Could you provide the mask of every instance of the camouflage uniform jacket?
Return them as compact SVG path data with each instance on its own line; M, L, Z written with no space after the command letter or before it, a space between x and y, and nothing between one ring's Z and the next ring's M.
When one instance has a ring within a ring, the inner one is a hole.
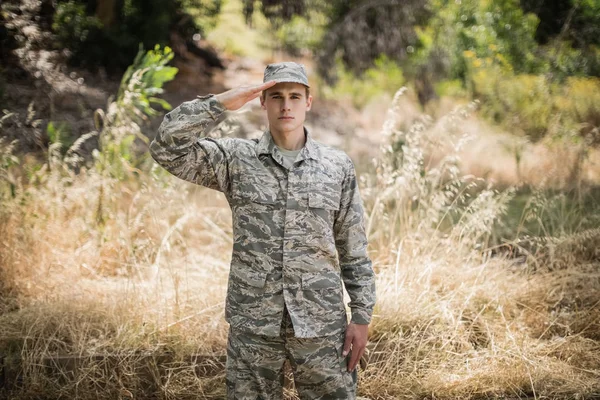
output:
M366 252L367 242L365 234L363 209L352 160L342 151L315 142L305 129L306 143L291 169L287 169L268 129L260 139L218 138L205 137L209 128L217 122L226 109L210 94L184 103L166 115L150 148L151 156L169 172L184 180L223 192L231 206L233 221L233 250L226 298L225 317L233 329L278 337L285 303L291 317L296 337L305 338L325 336L343 331L348 323L343 301L342 280L349 295L352 321L358 324L369 324L375 301L375 281L371 262Z

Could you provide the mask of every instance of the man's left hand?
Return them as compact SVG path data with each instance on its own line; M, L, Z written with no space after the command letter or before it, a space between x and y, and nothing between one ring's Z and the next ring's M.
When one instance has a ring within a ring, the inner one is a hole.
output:
M352 348L351 357L347 367L349 372L354 370L365 351L368 338L368 325L364 325L356 324L351 322L348 326L346 330L344 345L342 354L345 358Z

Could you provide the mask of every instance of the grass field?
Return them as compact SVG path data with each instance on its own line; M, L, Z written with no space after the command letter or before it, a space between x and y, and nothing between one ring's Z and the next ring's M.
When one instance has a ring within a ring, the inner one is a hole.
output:
M399 132L398 92L381 133L386 139L374 175L362 177L371 255L377 275L378 301L370 331L370 363L360 374L360 394L371 399L480 399L484 398L589 399L600 397L600 230L595 228L598 214L592 194L580 193L585 202L555 200L558 196L539 191L521 201L513 189L499 191L481 179L463 175L457 166L461 139L449 125L444 136L449 153L435 165L425 165L426 135L432 124L422 120ZM8 363L20 359L22 387L10 394L13 399L66 398L96 399L141 398L150 387L158 399L224 398L224 372L217 367L211 374L196 374L195 364L185 361L188 355L224 356L226 333L223 310L231 246L231 214L221 194L176 180L157 166L124 179L94 168L75 174L55 163L51 169L3 168L3 195L0 219L0 352ZM47 359L61 355L76 355L84 360L77 368L61 372L59 366L46 368ZM161 370L156 366L148 373L138 373L148 355L168 355L171 363ZM452 117L459 121L474 111L468 105ZM111 368L95 356L111 355ZM2 160L10 160L8 146L3 146ZM402 141L403 151L389 150ZM11 197L8 181L17 187Z

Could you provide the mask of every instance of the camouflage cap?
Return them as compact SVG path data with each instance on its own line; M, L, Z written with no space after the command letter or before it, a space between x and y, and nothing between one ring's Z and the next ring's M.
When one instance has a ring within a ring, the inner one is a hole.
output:
M283 62L279 63L268 64L264 72L264 78L263 82L273 81L280 82L293 82L302 84L309 87L306 71L304 65L294 62Z

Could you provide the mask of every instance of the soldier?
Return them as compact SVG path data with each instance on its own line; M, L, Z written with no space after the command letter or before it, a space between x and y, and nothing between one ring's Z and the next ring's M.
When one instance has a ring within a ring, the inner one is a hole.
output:
M263 84L238 87L217 95L208 95L183 103L166 115L150 148L151 156L172 174L184 180L224 192L232 210L234 243L226 298L225 317L230 326L227 347L226 382L228 399L281 399L283 395L283 364L288 358L293 372L295 385L301 399L356 399L356 366L365 350L368 329L375 301L374 273L366 249L363 208L352 161L344 152L316 142L304 125L306 113L313 105L304 65L291 62L269 64L265 70ZM236 110L260 95L261 108L266 110L269 126L260 139L223 138L217 139L206 136L209 128L221 120L225 110ZM350 296L351 320L349 324L344 304L342 283Z

